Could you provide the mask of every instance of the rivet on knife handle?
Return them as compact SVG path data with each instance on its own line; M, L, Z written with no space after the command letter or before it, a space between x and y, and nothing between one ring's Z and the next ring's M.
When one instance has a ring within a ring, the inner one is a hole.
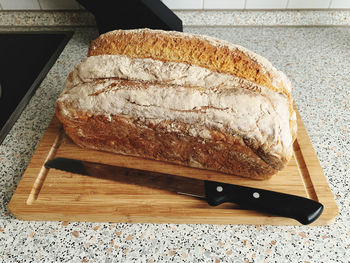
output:
M310 199L293 195L260 189L241 186L222 183L211 181L205 181L205 192L207 201L210 205L215 206L227 202L232 202L248 209L252 209L280 216L292 218L305 225L313 222L323 213L323 205L320 203Z

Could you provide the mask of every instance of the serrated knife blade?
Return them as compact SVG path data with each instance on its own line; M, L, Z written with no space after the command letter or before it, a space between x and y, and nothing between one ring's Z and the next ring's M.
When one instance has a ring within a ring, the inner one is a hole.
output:
M197 198L205 199L210 206L216 206L226 202L235 203L246 209L251 209L280 216L292 218L298 221L302 224L309 224L315 221L323 212L323 204L310 199L298 196L277 192L261 189L223 183L214 181L204 180L181 176L148 171L109 165L66 158L57 157L50 160L45 163L45 167L62 170L67 172L96 177L102 177L106 174L113 174L113 179L123 183L140 185L146 187L160 189L191 196Z

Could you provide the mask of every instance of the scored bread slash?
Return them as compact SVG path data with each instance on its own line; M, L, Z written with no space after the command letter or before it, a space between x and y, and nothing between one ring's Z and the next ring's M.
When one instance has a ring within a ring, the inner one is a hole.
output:
M283 168L290 160L293 154L292 145L296 136L296 118L291 95L291 84L284 74L276 69L264 58L244 48L222 40L194 34L145 29L137 30L117 30L102 35L91 43L87 57L68 75L66 89L57 100L56 115L64 125L65 131L77 145L84 147L200 168L261 180L269 178Z

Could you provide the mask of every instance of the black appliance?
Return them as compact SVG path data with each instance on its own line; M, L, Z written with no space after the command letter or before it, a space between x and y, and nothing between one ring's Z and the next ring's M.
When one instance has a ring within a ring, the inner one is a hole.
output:
M73 32L0 32L0 84L1 88L0 105L0 143L1 143L21 113L48 72L55 62L58 57L73 34Z
M94 15L100 34L117 29L131 29L144 28L168 30L183 31L182 21L163 3L159 0L128 0L122 1L114 0L76 0Z

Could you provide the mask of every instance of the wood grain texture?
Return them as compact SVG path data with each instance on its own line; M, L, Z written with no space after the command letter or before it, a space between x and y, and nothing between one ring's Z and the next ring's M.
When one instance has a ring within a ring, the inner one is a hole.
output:
M215 207L211 207L202 200L157 189L152 189L137 185L132 185L118 182L114 180L112 175L101 176L96 178L50 169L43 167L45 161L54 157L64 157L120 166L218 181L271 190L307 197L320 202L324 205L324 213L311 225L323 225L330 224L339 213L334 198L301 119L298 113L298 136L294 146L294 155L287 167L272 178L266 181L256 181L206 170L191 168L150 160L79 148L65 135L58 120L54 117L31 160L9 204L9 209L16 218L24 220L52 220L102 222L196 223L215 224L300 225L296 220L241 209L237 206L230 204L225 204Z

